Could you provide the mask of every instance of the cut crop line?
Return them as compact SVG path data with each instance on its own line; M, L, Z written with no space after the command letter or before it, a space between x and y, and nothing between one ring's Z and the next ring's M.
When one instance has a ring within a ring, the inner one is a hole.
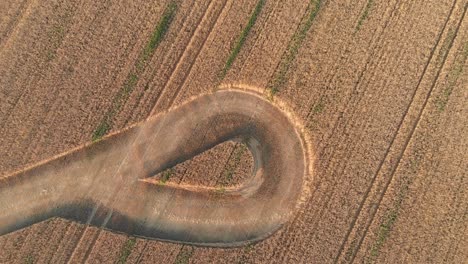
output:
M374 0L367 0L367 3L364 10L362 14L359 18L358 23L357 23L355 31L359 31L364 21L368 18L370 10L371 10L374 4Z
M26 88L21 91L19 95L15 98L14 97L14 102L10 105L6 111L4 116L0 118L0 123L3 124L9 123L9 119L14 115L11 114L13 111L17 106L21 99L22 99L29 93L35 89L36 89L36 86L34 86L28 85ZM46 59L43 59L41 63L36 66L36 72L41 71L45 68L50 64L50 60ZM37 83L44 78L44 74L39 76L32 76L30 79L29 83ZM5 131L6 127L7 126L2 126L0 129L0 134L1 134ZM70 23L72 19L76 12L72 11L71 10L70 21L69 20ZM55 50L60 48L62 41L60 41L60 44L55 47L54 46ZM31 131L31 134L33 135L37 134L33 131ZM63 37L65 37L68 32L68 30L64 35ZM51 32L47 33L51 34Z
M294 62L299 50L303 43L306 37L308 32L312 25L322 5L322 0L311 0L310 5L310 12L307 19L303 25L299 25L298 29L292 37L284 54L282 59L279 63L273 78L267 86L270 92L270 96L274 96L283 86L287 80L286 76L293 62Z
M349 158L356 149L357 146L355 145L351 147L349 144L345 144L345 153L348 153L344 160L347 161L340 167L343 172L348 165ZM325 166L327 170L326 174L330 173L333 175L339 174L337 173L338 168L334 167L329 164L338 154L337 154L336 150L330 154L331 156ZM336 189L334 187L331 193L326 193L327 200L325 206L320 210L323 211L327 206L328 208L329 201L333 195ZM363 76L365 71L363 71L358 83L355 85L353 90L356 90L358 86L363 85ZM365 126L360 130L366 130L369 125L368 121L372 118L370 116L362 123ZM404 53L402 49L400 49L397 56L397 62L398 62L401 61ZM350 115L349 120L354 120L351 118L354 117L357 111L356 107L354 107ZM376 67L383 62L382 58L384 54L382 53L376 63L377 65ZM352 121L348 121L343 126L343 130L347 130L351 122ZM361 101L362 97L358 97L357 102L353 105L358 105ZM357 135L360 137L356 141L360 141L364 135L362 133ZM396 63L394 68L392 70L392 74L398 67L398 63ZM342 142L346 142L350 137L349 135L343 139ZM373 75L378 74L374 71L370 73ZM351 97L348 101L347 108L348 108ZM320 217L318 217L317 220L318 222ZM317 221L314 225L318 224ZM321 217L322 213L319 214ZM337 178L332 178L335 180ZM320 180L319 184L322 182ZM338 124L335 126L338 127Z
M61 243L66 235L69 231L72 225L69 223L65 223L66 227L61 234L60 238L53 242L57 243L56 244L53 249L51 254L49 256L45 256L44 264L45 263L52 263L54 257Z
M119 113L122 107L129 97L138 81L140 76L146 67L148 61L164 38L175 16L177 8L177 4L173 1L171 1L166 8L160 20L152 34L148 42L135 63L133 69L128 75L126 80L121 88L114 97L110 108L104 116L100 124L96 128L93 133L92 138L93 142L99 140L110 131L113 125L113 119L115 115Z
M219 79L223 80L225 76L235 60L241 49L248 37L251 30L255 24L259 15L265 4L266 0L259 0L256 5L250 17L248 22L242 31L236 42L236 43L229 56L224 66L224 67L219 75Z
M197 26L193 32L184 50L179 57L175 66L172 70L170 74L169 78L167 78L161 90L157 95L153 103L152 102L153 108L148 116L150 116L154 114L156 110L156 107L161 97L167 90L169 84L174 77L175 74L184 62L187 53L189 53L190 48L195 41L195 39L198 35L201 30L203 24L205 20L209 18L209 12L215 3L211 0L203 15L198 22ZM192 64L194 63L196 62L192 62Z
M174 41L170 45L167 49L167 51L163 50L162 49L160 53L167 55L162 57L162 62L152 69L150 75L145 83L143 90L139 95L129 115L125 119L122 126L125 127L136 117L140 116L141 110L139 110L139 107L144 106L146 102L152 100L145 97L146 93L150 90L150 84L155 78L159 74L164 74L165 73L163 65L166 65L170 64L170 55L176 52L177 47L177 43L179 43L181 36L180 34L177 34ZM182 17L180 29L173 29L176 30L184 30L187 25L187 21L198 10L193 7L196 1L191 1L188 10L190 10L189 14ZM176 66L179 61L183 53L182 51L176 60ZM192 32L187 43L192 39L194 31ZM202 15L196 24L199 25L200 21L203 16ZM203 12L206 13L206 8ZM156 59L153 56L152 60ZM173 67L169 72L172 72Z
M376 34L375 31L368 45L368 49L372 49L372 52L370 56L368 56L363 69L358 76L357 84L360 83L364 74L369 67L371 60L376 56L374 55L377 51L376 48L381 41L384 34L385 33L390 22L394 17L396 13L399 0L396 0L389 17L385 21L380 34ZM342 66L342 54L340 54L340 58L338 63L336 63L336 68L332 72L334 73L330 77L326 82L326 86L328 86L334 81L335 81L338 76L339 71L338 69L341 64ZM313 108L312 105L307 112L305 120L310 119ZM334 131L336 128L337 123L335 121L335 125L332 131ZM311 105L311 98L306 105ZM348 101L343 109L347 109ZM357 86L354 87L351 93L355 91ZM349 60L349 55L346 61L343 63L347 63ZM350 36L348 43L350 43L352 39ZM378 43L374 45L373 43ZM335 132L332 132L331 135Z
M447 57L456 37L452 40L449 48L445 54L442 62L433 80L415 121L411 126L410 133L406 138L404 142L404 145L398 156L397 162L391 171L389 178L385 184L384 188L379 197L377 205L379 207L385 195L397 169L400 165L403 157L407 150L410 141L421 119L421 117L426 107L428 101L432 94L442 69L445 64ZM411 102L413 102L416 94L420 87L423 79L431 62L433 59L436 48L438 47L449 20L452 14L456 4L455 0L443 27L439 34L438 39L432 50L428 61L419 80L416 88L413 94ZM360 249L364 238L368 232L370 225L374 220L377 209L371 212L371 216L363 234L360 239L357 247L352 256L351 263L355 258L357 253ZM352 225L348 232L349 234L354 227L355 221L359 215L377 176L383 166L381 165L378 171L374 176L372 183L366 192L366 196L362 201ZM399 128L392 140L391 147L401 128L411 108L411 103L405 113L399 125ZM467 10L468 4L465 5L462 17L457 25L456 34L457 35ZM385 160L387 158L387 154L384 159ZM384 161L381 162L383 165Z
M205 38L204 38L202 43L195 55L194 58L193 62L190 64L188 69L184 76L181 84L177 86L176 90L171 99L169 105L171 108L174 103L182 88L185 84L189 75L190 75L191 71L199 56L199 55L205 46L205 44L207 40L216 26L218 22L220 16L225 8L228 1L226 0L223 5L216 18L214 22L207 33Z
M13 17L8 24L0 39L0 54L1 54L5 45L8 41L9 40L11 35L14 30L18 25L24 18L26 13L29 8L32 1L33 0L24 0L19 7L17 13L16 11L16 16Z
M87 261L90 255L93 250L96 243L101 234L101 229L99 229L93 234L92 238L91 243L88 244L87 247L85 255L83 259L82 263L87 263Z
M253 44L250 46L244 47L244 50L248 49L249 50L245 51L246 55L247 53L245 61L249 61L247 60L252 56L252 52L258 44L260 39L260 35L262 34L268 23L272 14L276 11L279 4L279 1L275 1L277 2L274 2L274 6L269 11L265 11L263 12L268 12L265 16L265 17L261 23L262 24L258 26L257 34L256 35L252 35L251 38L254 38ZM242 63L240 66L239 72L241 73L244 69L246 64ZM265 9L268 10L268 9L269 8Z
M383 160L380 162L377 170L376 173L379 173L380 170L383 165L383 163L388 155L390 150L394 143L394 138L393 138L389 146L386 150ZM347 240L350 234L348 232L345 237L346 239L342 245L341 246L339 251L340 253L336 256L335 261L336 262L343 250ZM396 132L394 135L396 138L396 136L399 132L401 129L401 120L400 123ZM375 179L373 179L377 176L374 175L374 176L370 186L367 188L371 188L374 184ZM353 218L352 223L355 224L358 218L360 213L355 217L357 218ZM366 192L365 196L363 198L365 201L368 197L368 192ZM403 118L407 115L406 112L404 113L403 114ZM359 208L358 211L360 212L363 208ZM414 97L414 94L413 96L410 102L412 102ZM354 110L352 116L354 116L355 111ZM399 66L399 63L395 64ZM401 60L401 55L400 58L399 60ZM419 87L419 84L416 86ZM416 93L416 89L414 92ZM359 100L360 101L361 97Z
M179 69L183 67L182 65L185 61L185 58L189 56L190 50L199 35L202 30L203 25L210 17L210 11L214 8L216 1L211 1L203 16L201 20L192 34L192 36L184 50L181 54L176 65L171 72L169 77L164 84L162 89L157 95L154 101L152 110L150 112L149 116L155 114L159 102L161 97L167 92L167 88L173 81L177 72L179 72ZM223 4L223 5L215 21L212 26L207 33L207 37L203 41L200 48L196 54L195 59L191 62L188 71L184 74L186 74L183 82L176 90L169 104L169 109L172 104L186 79L191 70L193 65L196 61L196 58L200 52L202 50L207 38L208 38L217 22L218 19L221 14L226 6L227 0Z
M143 256L143 254L146 250L147 247L149 243L149 240L144 240L144 245L140 253L139 254L135 263L138 264L140 263Z
M355 91L360 83L361 83L364 75L369 68L372 61L371 57L372 59L374 56L375 58L374 53L378 51L375 48L372 53L368 58L366 62L365 66L359 75L358 80L356 84L353 88L353 91ZM398 0L394 6L391 14L389 18L386 20L384 28L376 41L376 42L380 42L383 38L382 38L387 28L389 23L392 19L396 13L397 8L398 4ZM323 141L326 141L325 146L321 147L322 151L327 149L329 144L330 144L330 138L335 134L337 130L339 125L339 121L337 120L334 124L334 125L330 134L328 138ZM344 108L343 112L350 107L349 105L351 100L351 96L347 101ZM313 189L312 192L310 200L314 199L315 195L315 189ZM322 183L323 179L321 178L320 178L317 183L317 187L318 186ZM333 157L330 157L327 163L328 164L332 158ZM330 154L334 156L334 152ZM336 73L335 76L337 75ZM324 165L327 166L329 165Z

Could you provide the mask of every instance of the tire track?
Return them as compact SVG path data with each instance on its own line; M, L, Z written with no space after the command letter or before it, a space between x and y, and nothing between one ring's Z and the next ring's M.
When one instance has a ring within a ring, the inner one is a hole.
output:
M398 152L396 165L391 168L389 179L385 183L383 191L378 195L377 206L371 213L368 224L366 222L364 233L360 238L356 250L352 253L351 262L353 262L357 253L362 245L362 242L368 231L369 227L373 220L378 207L380 204L396 171L401 164L401 160L408 147L410 141L413 136L414 132L420 121L423 112L432 93L441 71L444 65L454 41L452 39L449 49L445 54L443 60L436 73L433 79L429 90L424 99L423 103L418 113L415 121L409 124L410 128L409 135L404 139L403 149ZM394 143L397 138L401 128L405 122L411 109L412 109L412 105L410 104L399 124L397 133L395 133L390 146L387 151L383 161L379 165L378 171L373 178L370 187L366 190L366 194L360 205L357 213L344 241L336 258L336 263L342 253L344 248L344 243L346 243L352 230L353 229L367 199L377 178L381 171L385 161L389 155L391 149ZM413 94L410 102L413 103L416 95L426 74L430 64L433 60L434 54L438 46L439 47L442 36L451 17L453 11L455 7L456 1L454 1L446 20L438 36L437 41L430 54L428 61L425 66L422 74L418 82L416 89ZM468 5L465 6L462 18L458 24L456 32L458 33L461 23L466 13L467 7Z
M287 225L284 230L280 231L280 236L279 234L278 239L274 239L276 244L281 243L281 247L286 246L286 249L277 251L274 252L267 261L271 261L280 259L279 262L285 262L286 255L283 253L288 251L291 246L292 240L285 238L289 232L289 231L295 224L300 219L299 214L291 221L291 224ZM298 30L301 30L301 26L307 19L310 11L312 7L309 2L309 6L306 8L301 20L296 29L296 33L293 34L293 36L297 35ZM325 12L329 6L329 2L323 2L319 12ZM284 52L282 56L284 58ZM273 76L274 72L273 74L270 76ZM285 241L286 239L286 245ZM251 254L253 253L248 253Z
M378 28L375 30L368 44L368 46L372 51L371 55L369 55L364 65L364 67L359 76L357 83L360 82L374 55L373 52L376 52L376 47L379 47L379 43L382 41L382 37L386 31L390 21L392 20L395 15L399 1L397 0L393 6L390 13L389 17L385 20L384 24L380 31L379 35L377 31L380 29ZM334 83L340 76L340 68L342 65L346 65L350 62L351 58L350 56L346 56L346 48L343 48L342 51L338 57L338 61L334 70L330 71L333 74L326 78L325 85L327 87ZM305 105L304 103L304 108L310 106L305 116L305 120L309 120L309 125L312 117L313 109L315 108L315 104L312 103L313 97L310 97L310 99ZM353 41L353 37L349 36L347 44L343 47L349 47ZM356 16L355 24L357 22L360 16ZM365 9L365 2L362 8ZM302 114L303 110L300 111Z
M332 156L327 159L327 163L322 166L328 169L332 168L336 171L331 174L335 174L338 166L334 166L330 165L335 155L340 155L335 151L330 154L328 154ZM353 91L357 90L359 86L362 86L364 76L367 71L370 67L366 66L359 76L360 76L357 83L354 87ZM348 102L347 100L344 112L348 109L351 109L351 105L355 105L359 104L361 98L359 96L357 103L351 104L353 97L350 96ZM334 127L330 137L326 140L327 144L330 144L330 139L333 135L337 133L336 131L340 125L339 120ZM375 63L377 65L381 65L383 62L383 58L386 50L379 50L382 52ZM350 151L349 147L352 147L348 144L344 144L346 149L341 152L349 153L354 151L356 147L355 145ZM342 124L344 132L348 129L350 122L346 122ZM357 111L355 108L352 108L350 116L350 119L352 119ZM401 49L397 56L399 62L403 55ZM343 142L349 141L350 135L346 134L347 135L343 140ZM376 75L376 71L370 73L371 75L371 79ZM325 147L320 147L319 149L325 150L329 147L326 144ZM348 160L351 154L350 154L343 159ZM369 58L369 65L373 61ZM361 123L367 124L367 120ZM395 66L392 71L396 70ZM345 163L341 168L346 166ZM311 197L311 201L315 198ZM325 174L329 174L327 171ZM358 141L361 139L359 137ZM317 184L320 185L320 182Z
M149 242L148 240L145 240L143 248L140 253L135 263L137 264L141 263L142 257L143 257L143 253L145 253Z
M243 72L246 65L246 62L250 60L253 55L253 51L257 49L260 41L260 35L264 34L265 28L269 23L272 15L278 12L279 1L276 1L270 9L270 2L266 2L264 8L263 6L262 11L257 20L255 24L260 26L257 28L253 27L249 37L252 41L251 40L252 45L248 45L247 40L242 49L246 55L244 60L242 57L242 50L239 54L236 59L237 63L233 64L230 70L226 75L225 79L230 80L229 72L231 72L231 75L237 75ZM236 65L241 64L237 74L232 72L237 72ZM223 82L223 80L220 81Z
M191 45L192 40L197 36L196 32L200 30L202 30L200 25L205 22L205 18L208 19L210 18L209 14L210 10L210 6L212 6L213 1L207 9L205 15L201 21L197 28L194 32L194 34L189 43L187 47L184 51L182 56L181 57L179 62L176 66L174 70L171 75L171 77L173 76L174 72L176 72L178 68L180 62L184 63L184 56L188 50L188 49ZM102 229L99 229L92 239L91 246L88 247L88 249L85 254L84 259L84 263L87 260L98 238L100 237ZM212 28L210 28L206 37L197 53L195 57L197 57L205 42L209 35L212 30ZM213 27L216 23L217 19L226 5L225 1L224 4L221 9L217 16L215 22L213 23ZM169 78L168 82L170 82L171 78ZM190 67L190 69L193 64L193 62ZM165 91L165 88L162 90ZM172 101L171 104L172 106Z
M28 241L33 240L38 236L36 236L34 231L33 228L31 228L25 230L26 234L25 238L24 236L25 241ZM23 240L22 246L16 251L18 252L10 252L10 254L17 254L23 250L23 247L27 246L32 243L31 242L24 242ZM43 230L39 232L42 232L46 227L47 229L47 225L40 225L37 227L34 228L39 228L39 230ZM25 153L27 155L23 156L23 160L25 156L28 157L31 153L31 148ZM31 89L26 89L26 91L21 93L20 96L20 97L25 96L23 95ZM31 233L32 232L33 239L30 239ZM16 106L16 102L14 106L14 107L10 108L12 109ZM18 99L15 101L17 102L20 100ZM59 7L56 8L60 8L60 5ZM28 158L24 159L27 160L27 159Z
M463 61L459 61L459 57L463 51L463 41L466 31L461 30L457 30L455 35L452 35L452 28L449 28L446 38L453 41L456 46L448 47L451 45L445 46L446 40L442 43L441 48L448 48L447 52L450 59L452 65L446 67L442 65L442 71L438 76L437 84L432 93L435 96L430 96L429 100L429 106L424 109L423 116L417 127L415 134L412 138L410 144L410 152L415 150L422 149L426 154L419 159L424 160L423 172L421 168L410 182L411 186L417 190L423 190L415 194L409 195L404 200L402 197L401 201L405 200L404 209L401 217L405 217L408 222L408 214L403 212L408 212L408 205L410 210L419 211L417 205L422 206L432 206L432 204L426 202L432 198L430 192L433 190L441 190L441 188L446 188L451 185L460 187L460 185L454 185L453 176L457 175L457 171L452 169L442 169L447 168L447 164L453 164L454 160L460 160L459 165L454 168L461 168L463 157L462 151L457 151L457 147L463 146L463 141L458 140L454 147L450 147L455 139L464 134L465 128L459 126L460 122L453 120L461 116L467 112L459 107L464 104L463 95L454 96L454 94L450 95L451 100L450 107L450 112L445 111L442 113L437 104L438 97L436 91L440 94L445 90L444 79L450 83L454 81L450 76L455 67L462 72L463 68L458 68L466 62L466 54L461 56ZM438 247L437 253L441 253L444 248L436 245L446 245L446 243L441 243L441 239L451 237L455 241L455 235L460 233L457 231L451 234L446 228L449 224L446 225L447 221L452 224L458 216L458 217L464 213L451 213L447 212L443 215L451 215L450 219L444 219L444 224L434 226L429 232L432 237L436 237L433 241L432 245ZM411 262L420 261L422 255L429 259L439 262L443 260L433 260L439 257L435 251L429 252L422 249L420 244L410 244L406 246L404 251L407 252L407 258L412 258ZM391 186L398 178L405 177L405 167L407 167L403 159L402 164L396 173L396 175L392 181ZM454 27L457 27L458 17L463 16L463 4L458 4L457 11L452 20L456 19ZM433 212L445 208L453 208L444 202L444 208L438 208L425 209L425 211ZM408 225L394 225L395 230L407 229ZM429 220L423 224L427 227L429 223L435 224L433 220ZM453 193L453 190L446 190L440 194ZM414 233L408 232L404 234L414 238ZM416 259L410 252L419 252ZM447 178L444 173L448 171L452 172ZM436 221L441 221L440 217L433 216ZM413 157L415 155L405 154L405 157ZM424 179L420 179L422 175L428 175ZM391 195L385 194L385 197L391 197ZM445 66L450 62L444 61ZM467 46L465 46L465 52L468 51ZM440 61L436 58L436 65ZM425 137L421 137L421 130L424 136ZM428 153L436 153L434 156ZM454 134L454 130L459 132ZM428 147L427 142L431 142ZM436 188L437 184L439 184L439 188ZM426 238L428 235L423 233ZM450 50L456 50L451 53ZM362 249L359 254L362 255ZM458 33L462 33L460 37ZM366 237L366 241L370 240ZM456 85L457 89L460 86ZM456 201L455 196L453 201ZM441 206L440 200L438 203ZM430 219L429 214L427 219ZM414 146L420 146L419 148ZM462 169L464 172L466 169ZM431 131L428 133L424 132Z
M153 109L149 115L154 115L155 113L164 109L169 109L173 104L176 98L187 79L187 77L190 73L193 66L196 63L198 56L205 45L206 41L209 37L218 22L219 18L224 11L227 4L230 0L223 0L219 12L216 12L216 7L212 1L208 10L207 16L205 16L195 30L194 37L198 36L202 39L199 48L192 51L190 47L193 46L197 46L192 42L196 42L195 37L190 41L187 47L184 51L180 61L176 66L170 77L166 83L163 89L157 98ZM173 85L175 90L171 97L169 94L169 101L167 105L160 103L160 97L166 95ZM203 33L203 28L208 28L207 32ZM193 52L194 52L193 57L189 57L191 52ZM204 27L203 23L208 23L208 25ZM179 82L176 82L179 78L183 79ZM209 15L210 11L214 13L213 15ZM214 18L214 21L208 21L213 18ZM187 62L187 66L183 64Z
M127 63L121 63L125 61L129 61L128 56L132 55L131 54L131 50L134 50L137 45L136 45L139 40L136 36L138 35L138 31L136 31L131 34L131 39L134 40L130 42L125 51L120 59L120 65L124 64L119 70L115 71L115 74L111 78L112 80L110 84L108 84L109 88L113 83L119 82L117 80L119 73L124 72L124 69L129 68ZM82 228L76 227L78 234L79 238L73 248L68 257L65 256L68 262L72 260L76 250L81 243L83 237L86 233L87 227L83 226ZM113 20L108 20L106 25L110 26L112 21ZM103 19L103 15L99 14L95 16ZM89 119L89 116L94 114L91 111L86 119ZM143 16L151 11L149 8ZM141 24L145 21L142 20L139 24L140 24L139 28L141 28ZM71 240L75 235L74 233L70 238ZM107 9L101 11L101 13L107 10ZM109 5L106 7L110 7ZM69 253L63 252L67 254ZM96 23L91 23L94 24Z
M87 249L84 256L84 260L82 261L86 262L89 257L91 252L93 249L96 242L99 238L101 234L102 229L99 229L97 232L92 234L90 245L87 246ZM84 235L87 228L86 227L84 231L83 229L82 235L79 241L80 241L76 246L74 250L75 251L78 247L79 243L80 245L83 238L84 238L83 235ZM74 253L73 252L69 260L70 261L75 258L73 257Z
M302 223L293 222L290 227L292 229L303 230L305 225L311 225L310 221L301 219L302 218L296 218L302 220ZM368 65L372 62L371 58L376 57L372 55L373 56L369 56L363 71L360 74L359 80L354 89L361 83L363 78L364 74L369 67ZM382 34L375 36L379 39L382 39L382 37L386 31L387 26L392 19L395 12L392 12L392 14L385 22L385 27L384 25L385 30L382 30ZM318 187L313 187L311 196L307 204L314 204L310 201L315 201L315 195L320 195L316 193ZM323 178L318 178L316 182L316 186L320 186L325 179ZM334 131L336 131L339 123L338 120L335 124ZM285 239L286 236L288 236L288 229L284 234L284 238L280 239L281 240ZM315 219L318 221L322 213L319 213ZM324 167L329 168L334 168L330 165L324 165ZM327 145L326 147L317 148L322 150L327 149ZM330 144L330 139L326 139L327 144ZM331 162L332 158L328 158L328 162ZM308 209L304 209L304 212L310 211ZM395 5L393 9L395 11L397 5ZM322 155L321 153L318 153L318 157ZM349 105L350 99L346 105L347 106ZM378 59L379 62L382 59ZM332 134L336 134L333 131ZM336 153L332 154L336 156ZM379 57L381 58L383 54ZM323 211L324 206L321 211ZM285 257L287 256L283 256L283 258ZM345 145L348 146L350 145Z
M187 41L183 41L185 35L181 34L177 34L177 37L170 47L167 52L167 56L163 56L162 63L158 63L161 67L154 68L147 81L145 81L145 87L143 91L142 90L131 111L127 115L127 117L123 117L125 120L121 127L125 127L131 123L140 121L142 116L148 116L146 113L143 115L141 110L151 99L153 87L150 88L150 84L156 80L164 79L166 83L176 65L179 64L185 49L179 52L177 48L181 45L187 48L188 44L194 38L195 30L190 30L192 31ZM196 23L191 23L191 16L196 16L198 9L192 6L197 2L192 1L189 8L190 14L183 18L181 29L177 30L182 32L190 29L194 24L198 26L205 15L206 15L209 4L202 10L203 14L196 21ZM176 54L175 62L171 62L172 54ZM165 70L164 65L170 65L172 66ZM125 115L127 111L123 110L121 115ZM167 78L166 75L170 75ZM161 91L157 92L161 94Z
M69 231L72 225L68 223L64 222L65 221L61 219L57 219L54 221L58 221L61 224L66 226L64 230L61 230L59 237L60 238L55 239L51 239L48 241L55 243L52 250L49 251L53 253L51 254L45 254L41 252L39 255L43 258L39 258L38 262L49 263L55 263L53 262L52 262L55 256L56 252L57 252L62 241Z
M332 190L332 194L327 195L325 200L325 204L324 208L329 208L329 203L334 195L336 188ZM342 171L340 172L335 171L333 174L340 175L342 175L345 171L348 166L349 166L347 161L342 167ZM408 52L403 52L403 50L400 50L398 58L399 58L396 64L398 66L404 54L408 54ZM370 124L369 119L369 117L367 121L360 122L364 124L366 125L363 129L365 132L369 127ZM355 107L354 107L352 112L351 117L345 119L350 120L354 120L353 117L356 113L357 111ZM356 150L356 146L354 146L350 151L347 147L347 149L343 151L349 153L354 153ZM359 97L354 105L359 105L362 98L360 97ZM315 226L313 233L315 233L317 229L318 225L318 222L315 222L314 226ZM345 131L347 130L349 125L351 121L349 121L345 126ZM355 141L360 142L362 139L362 135ZM350 160L350 156L348 155L344 160L348 161ZM384 61L380 60L379 65L383 65ZM371 77L368 82L368 83L373 80L374 80L374 77ZM371 75L375 76L376 72L374 71ZM394 71L398 70L396 66L393 70ZM387 85L384 83L382 86L383 88ZM327 213L330 209L325 209ZM385 82L389 82L388 78ZM362 93L366 93L365 89ZM336 168L336 166L332 166L330 167ZM335 186L339 183L335 182ZM411 30L411 29L407 31L408 32L412 31ZM348 135L349 139L350 138L352 137ZM392 73L388 74L392 76ZM318 214L322 216L322 213ZM322 210L322 212L326 212L325 211ZM323 218L319 216L318 218ZM367 86L364 87L368 87L368 84ZM413 28L413 26L410 27ZM359 83L362 84L362 82ZM326 166L329 167L331 166ZM330 192L325 192L328 193Z
M44 139L43 138L38 141L36 141L36 145L35 146L31 146L25 156L25 160L29 160L33 159L33 156L36 151L40 148L40 146ZM102 14L107 11L110 6L109 2L107 2L107 6L106 4L103 9L99 10L99 11L93 19L94 22L90 24L90 26L95 23L98 23L99 19L97 18L103 18ZM41 128L40 126L37 126L31 130L33 131L31 134L31 140L33 140L33 136L35 136ZM55 111L49 111L45 118L44 117L44 122L46 122L52 118L52 113ZM50 108L54 109L60 102L60 100L53 100L52 107ZM88 28L88 36L92 35L94 32ZM60 98L59 93L54 92L56 98ZM34 240L32 240L28 239L29 243L34 243ZM44 229L48 226L44 224ZM57 90L60 88L58 87L55 89Z

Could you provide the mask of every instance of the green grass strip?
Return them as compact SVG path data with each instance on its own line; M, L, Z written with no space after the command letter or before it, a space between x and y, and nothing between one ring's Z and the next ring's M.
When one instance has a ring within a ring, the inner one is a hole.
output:
M374 4L374 0L368 0L368 1L364 10L364 11L360 17L356 26L356 32L359 31L363 23L368 17L371 9Z
M305 40L307 33L311 27L320 9L322 1L320 0L311 0L309 5L310 9L307 19L300 27L298 31L294 34L288 45L287 49L283 58L274 77L269 85L270 95L273 96L283 87L287 80L286 76L289 69L296 57L300 48Z
M134 247L136 243L136 238L130 238L132 239L128 239L125 244L124 244L122 249L118 260L117 263L122 264L126 263L126 262Z
M249 20L247 24L244 28L239 37L226 62L223 69L219 75L220 79L223 79L231 67L236 58L240 51L257 19L260 12L265 4L266 0L259 0L252 14L251 15Z
M175 15L177 8L176 2L171 2L166 8L161 19L158 23L145 47L139 56L134 66L134 68L129 74L121 89L117 93L113 99L111 107L104 116L100 123L94 131L92 135L92 141L98 141L112 129L112 120L116 114L120 111L122 107L128 99L139 79L139 77L146 67L148 61L152 56L154 52L165 36Z

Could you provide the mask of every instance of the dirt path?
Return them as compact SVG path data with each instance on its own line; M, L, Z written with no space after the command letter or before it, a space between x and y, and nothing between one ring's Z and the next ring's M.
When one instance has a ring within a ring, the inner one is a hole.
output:
M71 152L35 167L3 178L1 184L1 233L5 234L51 217L61 217L132 235L157 239L197 244L226 246L242 244L262 239L276 231L292 214L297 207L303 186L303 178L308 176L307 155L308 151L299 129L287 115L253 92L237 90L223 90L200 97L184 105L117 134L112 135L99 142ZM243 138L247 143L255 161L254 176L239 188L223 190L186 186L163 184L145 178L192 157L226 140L238 137ZM213 126L213 131L204 132L206 125Z

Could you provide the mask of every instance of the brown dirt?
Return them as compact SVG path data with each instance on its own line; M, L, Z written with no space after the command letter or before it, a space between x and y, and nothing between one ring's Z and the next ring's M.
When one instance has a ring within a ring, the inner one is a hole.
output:
M287 82L276 96L287 102L305 122L312 138L315 159L311 196L294 219L271 237L255 245L233 249L197 248L187 251L187 246L138 239L126 263L170 263L180 259L181 252L192 252L187 261L194 263L330 263L334 262L423 263L462 263L467 259L466 182L467 153L467 61L464 54L468 41L467 0L423 1L375 0L359 30L355 30L369 0L324 1L287 75ZM0 175L4 175L89 141L94 130L133 66L168 2L127 1L123 3L84 1L3 1L0 5L0 128ZM252 0L228 1L182 1L166 38L159 46L129 99L115 119L114 131L146 118L155 106L158 113L179 104L192 96L211 91L219 82L217 75L223 67L230 51L256 3ZM55 219L0 237L0 263L22 263L30 256L36 263L80 263L86 259L90 263L117 261L126 237ZM291 37L305 18L308 1L267 1L242 49L223 83L239 82L264 88L275 73ZM230 142L180 166L186 173L176 177L184 181L209 185L218 182L220 173L234 160L228 158L235 148ZM239 170L246 170L250 163L242 161ZM212 160L209 171L201 171Z

